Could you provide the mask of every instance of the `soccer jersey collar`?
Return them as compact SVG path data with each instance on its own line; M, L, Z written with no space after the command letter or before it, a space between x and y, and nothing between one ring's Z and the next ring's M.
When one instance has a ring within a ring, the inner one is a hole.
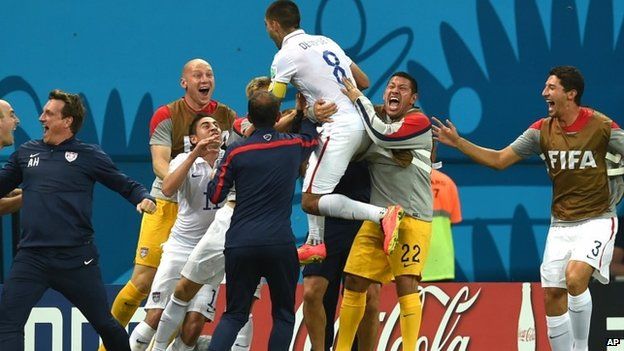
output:
M285 36L282 42L282 47L286 44L287 40L297 35L304 34L305 34L304 30L302 29L298 29L294 31Z

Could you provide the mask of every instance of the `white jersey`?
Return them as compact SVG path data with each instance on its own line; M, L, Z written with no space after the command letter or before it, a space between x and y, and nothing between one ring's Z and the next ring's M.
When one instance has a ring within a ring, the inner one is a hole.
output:
M271 75L272 81L286 84L290 83L305 96L307 103L311 106L320 99L337 103L338 111L332 116L333 122L324 124L324 131L329 132L337 128L353 131L358 130L364 130L363 124L352 102L340 91L344 86L341 79L345 76L353 80L353 76L350 67L352 61L334 41L324 36L307 34L300 29L291 33L284 38L281 48L275 56L271 68Z
M185 180L178 190L177 195L179 207L176 221L171 231L170 238L178 242L183 245L189 245L191 249L194 247L204 234L214 218L216 210L222 206L222 204L216 205L212 204L206 194L207 185L210 180L213 169L204 159L200 157L195 160L188 173ZM169 172L171 173L187 159L190 153L186 152L178 155L170 162Z

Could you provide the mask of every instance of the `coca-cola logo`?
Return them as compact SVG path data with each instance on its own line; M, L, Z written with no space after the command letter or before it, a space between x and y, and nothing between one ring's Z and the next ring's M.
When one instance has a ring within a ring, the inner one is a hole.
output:
M453 297L439 287L432 285L419 288L424 311L428 304L440 304L444 311L433 336L421 335L417 340L417 351L458 351L467 350L470 342L470 336L457 334L457 328L461 322L463 314L472 308L480 296L481 288L471 295L469 286L462 286ZM399 332L400 326L399 319L400 307L397 302L390 313L381 312L380 317L383 326L377 346L377 350L399 350L403 341ZM295 332L291 346L292 350L299 330L303 323L302 306L299 306L296 316ZM306 334L303 350L308 351L312 349L309 338ZM338 319L335 323L336 332L339 323ZM422 323L431 323L427 319Z

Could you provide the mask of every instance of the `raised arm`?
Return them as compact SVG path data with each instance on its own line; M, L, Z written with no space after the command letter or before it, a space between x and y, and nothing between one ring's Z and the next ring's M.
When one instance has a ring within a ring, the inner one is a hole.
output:
M210 153L214 153L218 154L219 149L214 147L215 143L219 144L220 135L213 135L205 139L200 140L190 153L182 162L176 162L177 158L172 161L168 174L164 177L161 190L164 195L169 197L173 196L182 185L187 178L188 173L196 159L199 157L204 157Z
M351 71L353 75L357 88L361 90L367 89L370 85L370 81L368 77L359 67L355 62L352 62L350 66Z
M523 158L513 150L510 145L501 150L496 150L482 147L471 142L459 136L456 127L447 119L446 124L434 117L432 119L434 123L432 127L434 138L444 144L456 148L476 162L483 165L499 170L505 169Z

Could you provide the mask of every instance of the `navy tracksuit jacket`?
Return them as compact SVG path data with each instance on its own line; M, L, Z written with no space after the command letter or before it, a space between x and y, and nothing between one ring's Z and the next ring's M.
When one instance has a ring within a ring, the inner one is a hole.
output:
M21 184L23 192L23 202L21 220L22 233L18 251L4 286L0 302L0 350L24 350L24 326L31 310L48 288L52 288L60 292L79 308L100 335L108 350L130 350L127 333L111 316L98 263L98 254L93 241L93 228L91 223L93 187L96 181L119 193L135 206L145 198L151 198L147 189L120 172L99 146L83 143L73 137L57 145L49 145L40 140L33 140L22 145L11 156L0 172L0 198Z
M254 291L261 277L265 277L271 293L273 325L267 350L287 350L292 336L294 321L295 290L299 272L299 264L290 219L293 195L300 166L308 157L318 144L316 127L306 119L302 124L300 134L279 133L272 129L258 129L250 137L230 145L207 190L212 203L219 203L224 199L232 186L236 186L236 205L225 241L225 260L227 308L213 335L209 350L230 350L238 332L247 321Z

